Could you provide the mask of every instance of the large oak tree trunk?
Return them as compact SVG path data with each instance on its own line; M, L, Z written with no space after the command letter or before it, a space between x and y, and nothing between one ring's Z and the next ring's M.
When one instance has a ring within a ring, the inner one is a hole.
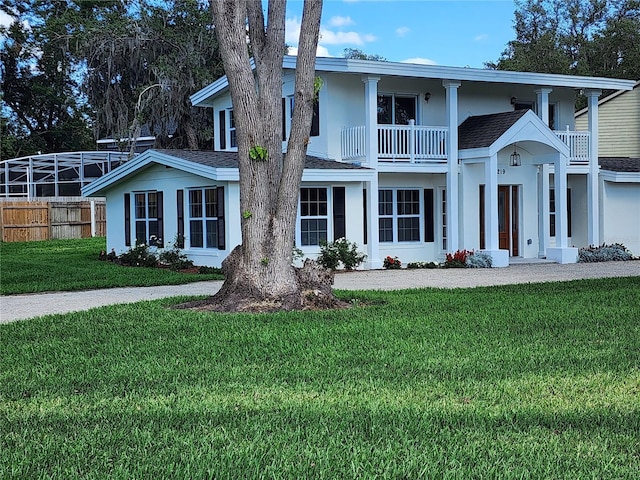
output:
M286 0L271 0L268 7L266 28L261 2L257 0L212 0L211 4L220 50L228 80L234 110L239 160L242 242L223 263L226 279L223 287L213 299L221 310L269 310L305 308L311 298L322 304L331 303L331 276L316 269L308 262L303 269L295 269L292 265L298 198L310 128L314 98L315 59L322 6L321 0L305 0L298 51L292 124L286 154L282 153L282 127L281 106ZM247 24L251 50L255 64L252 70L247 44ZM266 150L266 158L261 158L260 149Z

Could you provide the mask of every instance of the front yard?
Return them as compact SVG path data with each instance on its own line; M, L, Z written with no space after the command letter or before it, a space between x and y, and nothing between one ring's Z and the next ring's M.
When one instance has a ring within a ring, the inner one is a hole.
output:
M222 315L165 309L185 298L118 306L0 325L0 478L561 478L638 478L640 471L640 277L469 289L339 293L355 307L344 311L283 313L268 315Z

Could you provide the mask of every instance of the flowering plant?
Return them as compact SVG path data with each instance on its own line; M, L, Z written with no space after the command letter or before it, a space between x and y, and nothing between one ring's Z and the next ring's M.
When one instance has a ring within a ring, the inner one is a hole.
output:
M400 269L402 264L402 263L398 258L397 256L394 257L388 256L383 260L383 264L384 268L389 269Z
M446 253L445 267L450 268L462 268L466 267L466 264L468 256L473 254L473 251L470 252L466 250L457 250L454 254Z

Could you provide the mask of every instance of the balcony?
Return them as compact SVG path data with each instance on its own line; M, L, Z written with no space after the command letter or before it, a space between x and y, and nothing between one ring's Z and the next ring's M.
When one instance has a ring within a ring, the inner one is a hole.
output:
M447 127L418 126L419 125L377 125L377 157L380 162L409 163L423 163L442 164L447 162L447 139L448 131ZM570 149L568 161L570 166L588 166L590 161L590 132L567 131L553 131ZM343 161L362 161L366 159L366 127L362 125L353 127L343 127L341 134L341 152Z
M568 161L571 166L589 165L590 157L590 132L569 131L568 129L564 131L553 131L563 142L569 146L570 151Z
M448 130L446 127L434 127L411 125L377 125L378 150L377 155L380 162L424 163L447 163L446 143ZM354 161L366 158L366 126L357 126L355 127L343 127L341 135L342 159L346 161Z

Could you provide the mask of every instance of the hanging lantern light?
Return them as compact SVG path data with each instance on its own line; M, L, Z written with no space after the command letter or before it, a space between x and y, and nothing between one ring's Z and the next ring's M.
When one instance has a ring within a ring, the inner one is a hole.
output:
M510 156L510 161L509 165L512 166L520 166L521 164L521 157L519 153L517 151L517 144L514 144L514 151Z

